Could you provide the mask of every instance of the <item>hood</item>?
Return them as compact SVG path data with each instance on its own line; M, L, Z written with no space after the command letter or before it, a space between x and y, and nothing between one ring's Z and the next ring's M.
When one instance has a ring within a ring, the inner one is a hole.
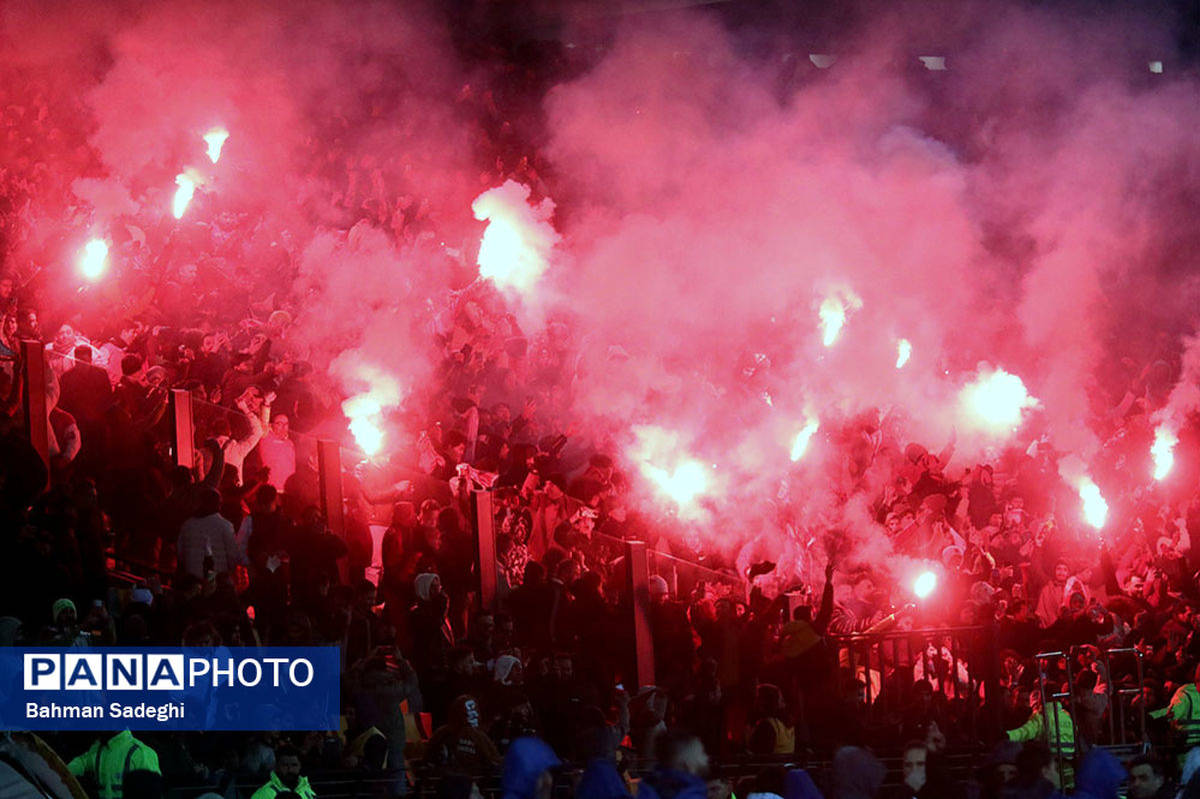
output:
M502 785L504 799L533 799L538 779L543 772L561 765L561 761L544 741L533 737L524 737L513 740L503 762Z
M857 747L843 747L837 751L833 759L832 772L833 795L839 799L869 799L877 794L886 773L885 767L872 753L865 749Z
M418 599L427 602L430 598L431 589L434 582L439 579L437 574L426 572L417 575L414 581L414 591Z
M606 759L598 758L591 761L582 773L575 795L576 799L631 799L631 794L627 786L620 776L612 762Z
M784 799L823 799L822 795L806 770L802 769L792 769L786 773L784 785Z
M1126 774L1126 770L1114 756L1106 750L1095 748L1086 755L1076 775L1076 794L1081 796L1085 795L1093 799L1117 799L1118 789Z
M519 662L518 658L510 655L502 655L497 658L493 667L493 677L496 682L502 685L509 685L509 678L512 671Z

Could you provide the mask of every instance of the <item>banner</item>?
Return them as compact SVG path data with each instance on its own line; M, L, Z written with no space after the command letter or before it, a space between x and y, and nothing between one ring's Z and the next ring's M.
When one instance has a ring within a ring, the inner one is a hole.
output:
M71 648L17 647L0 649L0 730L338 730L340 707L340 653L337 647L153 647Z

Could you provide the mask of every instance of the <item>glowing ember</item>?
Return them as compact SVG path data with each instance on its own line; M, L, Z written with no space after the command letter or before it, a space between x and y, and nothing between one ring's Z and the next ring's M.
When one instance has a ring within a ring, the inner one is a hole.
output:
M196 186L196 181L186 173L180 173L175 180L178 187L174 196L172 211L174 218L181 219L189 204L193 197Z
M1003 370L997 370L986 374L981 373L977 379L963 388L960 394L960 402L968 413L988 427L998 430L1012 429L1019 426L1024 410L1037 406L1037 400L1029 396L1026 388L1020 378Z
M1178 442L1177 434L1164 424L1158 427L1155 432L1155 439L1151 449L1151 453L1154 463L1153 478L1158 481L1163 480L1170 472L1173 467L1175 458L1174 449Z
M207 145L207 155L214 164L218 162L223 145L229 136L229 132L223 128L218 127L211 130L205 134L203 138Z
M815 418L810 417L808 421L796 436L791 447L790 458L793 463L800 460L806 452L812 437L819 428L819 421Z
M1108 505L1102 495L1098 486L1089 477L1083 477L1079 480L1078 489L1079 495L1082 501L1084 519L1086 523L1098 530L1103 528L1106 522L1108 513Z
M904 367L911 357L912 351L912 346L910 341L902 338L898 341L897 350L897 354L896 369L900 369Z
M529 203L530 188L512 180L499 187L485 192L475 199L472 208L475 218L489 221L483 235L477 260L480 277L491 279L497 286L525 292L532 288L547 268L550 252L559 238L550 221L554 205L548 198L534 206Z
M107 267L107 260L109 248L107 242L102 239L92 239L85 246L79 265L80 274L89 281L96 281L103 275Z
M930 595L935 589L937 585L937 577L935 573L931 571L924 571L915 580L913 584L913 591L916 596L923 599Z

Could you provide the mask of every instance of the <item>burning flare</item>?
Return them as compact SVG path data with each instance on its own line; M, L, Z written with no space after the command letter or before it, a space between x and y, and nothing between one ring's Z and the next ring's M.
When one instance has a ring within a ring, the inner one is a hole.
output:
M489 222L483 235L477 260L480 277L490 279L499 287L525 292L531 290L548 267L551 251L560 238L550 222L554 207L553 202L546 198L536 205L529 202L531 188L514 181L508 181L500 187L488 190L474 200L472 210L476 218Z
M368 457L373 457L381 451L384 441L384 432L377 422L383 410L379 402L369 395L359 395L343 402L343 413L349 420L349 428L359 446Z
M827 294L822 300L818 308L819 324L822 331L822 342L825 347L831 347L837 340L846 322L848 313L862 307L862 300L853 292L847 289L836 289Z
M656 426L640 426L633 429L638 441L631 455L642 475L683 512L691 509L696 499L709 489L709 477L704 466L698 461L686 455L680 455L681 447L678 435Z
M703 466L695 460L686 460L677 465L673 471L669 473L664 469L650 464L643 465L642 472L657 485L660 490L681 508L688 506L700 495L704 492L707 486L707 478Z
M360 364L352 368L356 382L367 384L366 390L347 399L342 406L343 413L349 421L348 426L359 448L369 457L373 457L382 450L386 437L384 430L384 413L386 408L397 405L401 398L399 382L375 366Z
M913 593L919 598L923 599L930 595L935 589L937 585L937 577L935 573L931 571L923 571L915 580L913 584Z
M796 462L800 460L807 450L812 436L816 433L819 428L819 419L810 416L806 424L799 432L796 436L791 447L790 458L792 462Z
M84 278L90 281L97 281L106 272L109 247L105 240L97 238L89 241L85 246L79 264L79 271Z
M217 127L204 134L203 138L207 145L207 154L212 163L216 164L220 157L223 145L229 136L229 132L222 127Z
M904 367L911 358L912 350L911 342L908 339L902 338L898 341L897 350L896 370Z
M1097 530L1102 529L1107 521L1108 505L1101 493L1099 488L1090 477L1083 476L1078 483L1078 492L1082 501L1084 521Z
M181 219L193 197L198 182L187 172L178 174L175 180L178 187L174 195L172 212L175 219Z
M1178 442L1177 434L1164 423L1155 430L1155 440L1151 447L1151 453L1154 464L1153 476L1156 481L1160 481L1166 478L1173 468L1175 458L1174 450Z
M1024 410L1038 406L1038 401L1030 396L1020 377L999 369L988 373L981 372L973 382L964 387L960 393L960 404L970 417L997 432L1010 430L1020 425Z

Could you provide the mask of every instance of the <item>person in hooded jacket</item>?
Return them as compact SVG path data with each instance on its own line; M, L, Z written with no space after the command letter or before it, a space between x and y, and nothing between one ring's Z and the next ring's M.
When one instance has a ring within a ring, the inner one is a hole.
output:
M480 716L476 700L464 694L455 700L451 709L449 721L432 735L426 747L427 759L432 763L455 772L472 775L485 774L501 762L499 753L489 737L479 728Z
M501 781L502 791L502 799L551 799L554 780L552 770L560 766L561 762L552 749L541 738L525 737L513 741L504 759Z
M575 799L632 799L632 795L628 786L612 761L606 758L594 758L588 763L581 776L575 792Z
M1118 799L1120 786L1127 776L1126 770L1116 757L1106 750L1094 747L1083 759L1076 776L1076 789L1073 795L1077 799Z
M1017 773L1016 779L1004 786L999 795L1004 799L1064 799L1064 795L1060 789L1060 777L1054 757L1046 744L1040 741L1030 741L1025 743L1016 759Z
M859 747L847 746L836 750L832 765L832 799L872 799L878 795L886 773L884 765L869 751Z
M638 799L708 799L708 786L703 777L707 772L709 763L708 756L700 739L691 733L677 729L668 729L657 736L655 743L656 769L644 779L637 790Z

